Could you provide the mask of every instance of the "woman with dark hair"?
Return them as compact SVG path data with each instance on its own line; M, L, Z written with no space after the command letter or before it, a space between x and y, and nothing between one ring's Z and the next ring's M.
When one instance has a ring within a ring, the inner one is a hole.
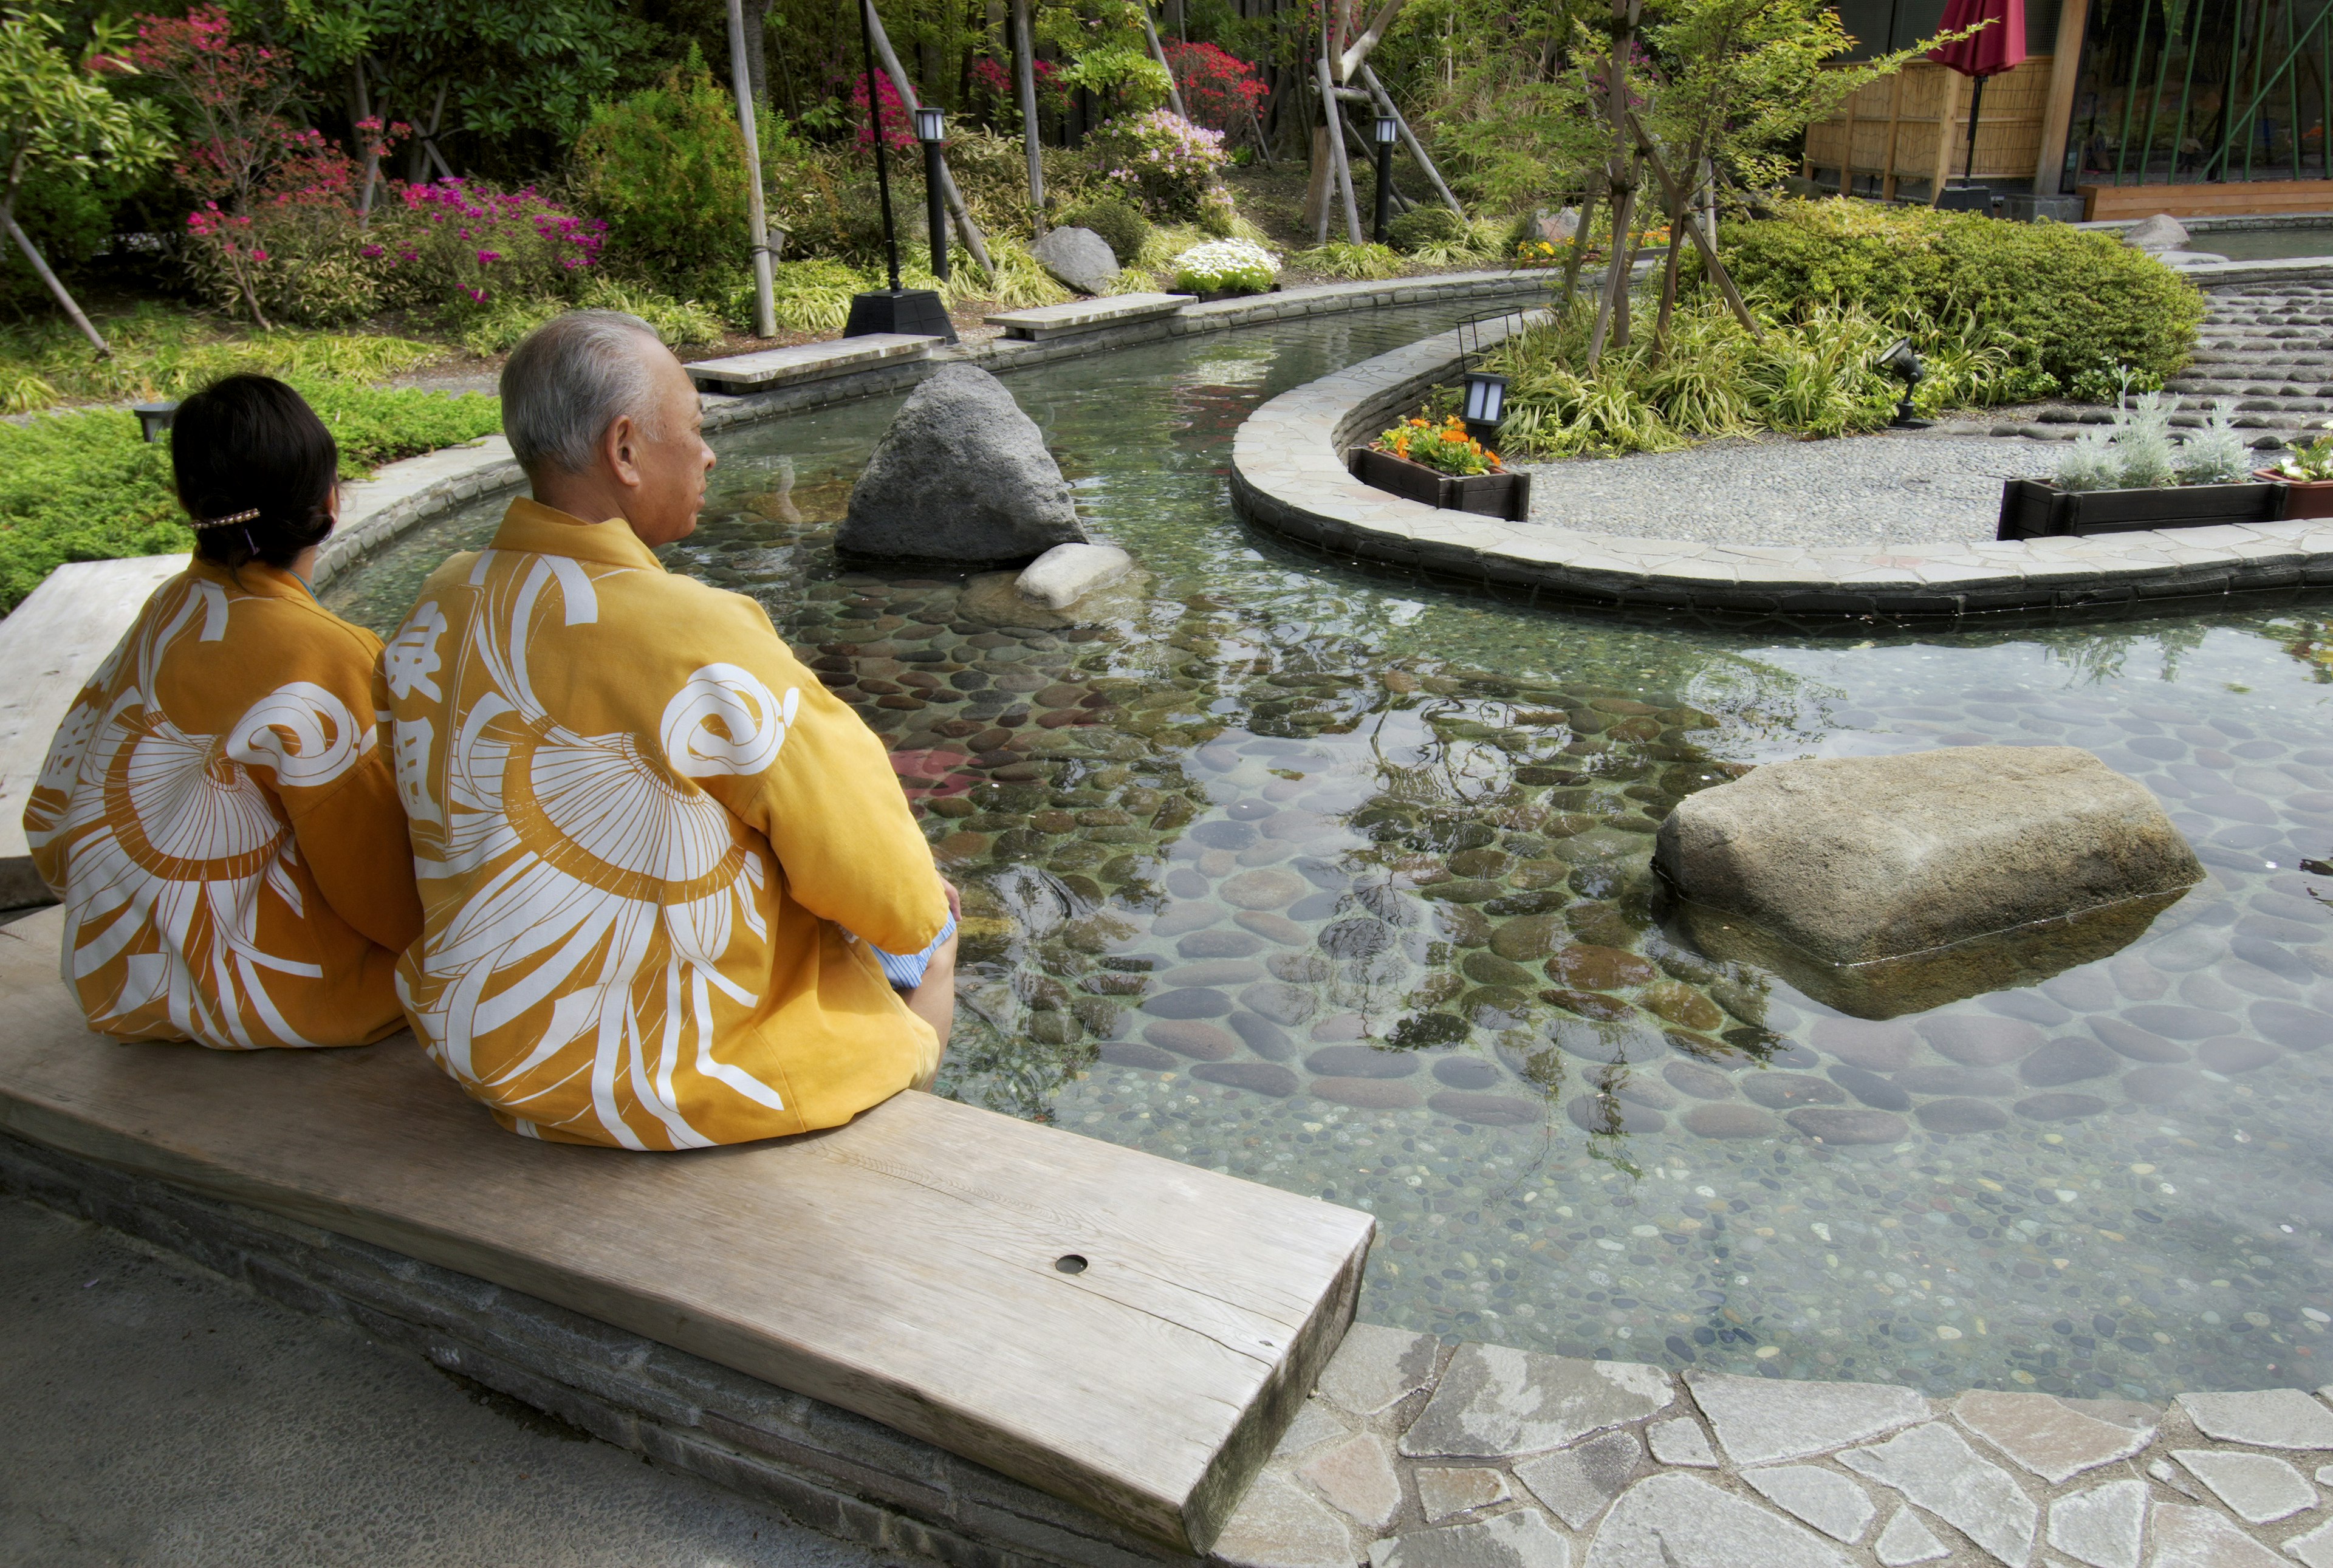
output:
M337 443L296 390L271 378L235 374L185 399L171 430L174 478L197 541L188 570L159 588L65 717L24 817L36 867L66 909L62 968L93 1028L122 1039L190 1040L220 1049L344 1045L375 1041L402 1025L393 967L422 923L394 770L377 741L372 683L379 640L321 607L308 586L317 548L333 529L337 510Z

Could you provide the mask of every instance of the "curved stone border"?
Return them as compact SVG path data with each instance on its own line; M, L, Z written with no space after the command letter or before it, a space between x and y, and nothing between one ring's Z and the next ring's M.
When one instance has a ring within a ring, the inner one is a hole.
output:
M2184 610L2235 593L2333 587L2333 519L2140 532L2004 544L1945 544L1873 549L1749 546L1617 535L1437 510L1365 486L1346 473L1341 455L1453 374L1461 358L1455 331L1377 357L1278 396L1251 414L1235 435L1230 479L1236 507L1253 522L1325 549L1460 581L1525 592L1535 601L1614 610L1650 608L1741 614L1931 620L2038 611L2053 616ZM1486 326L1484 344L1504 335Z
M1944 1400L1890 1384L1810 1382L1541 1354L1356 1323L1215 1544L1211 1568L1439 1568L1494 1563L1527 1568L1737 1568L1785 1562L1792 1568L2029 1568L2070 1561L2115 1568L2333 1564L2333 1411L2303 1389L2179 1396L2170 1406L1974 1390ZM170 1250L296 1311L336 1320L660 1463L725 1486L830 1534L971 1568L1199 1568L1082 1510L869 1420L523 1294L360 1242L0 1134L0 1188Z
M996 339L942 350L926 359L741 397L704 394L705 427L708 431L748 424L806 409L906 390L944 363L971 362L997 373L1189 335L1359 310L1471 301L1494 304L1537 297L1549 286L1545 271L1495 271L1368 283L1318 285L1186 307L1171 316L1042 342ZM344 486L341 524L319 557L314 584L320 588L384 548L420 522L476 497L522 482L505 438L496 435L381 467L371 479Z

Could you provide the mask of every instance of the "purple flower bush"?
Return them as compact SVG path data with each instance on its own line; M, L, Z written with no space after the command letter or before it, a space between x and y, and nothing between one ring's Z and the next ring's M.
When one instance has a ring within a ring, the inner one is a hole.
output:
M499 299L571 296L600 261L606 244L606 224L564 211L530 187L505 192L482 181L448 178L401 187L397 206L379 216L363 254L377 260L389 277L390 298L412 309L463 315Z
M1146 209L1161 217L1186 219L1198 216L1205 197L1230 160L1223 146L1224 133L1199 126L1168 110L1161 109L1109 121L1096 132L1090 143L1107 178L1138 192Z

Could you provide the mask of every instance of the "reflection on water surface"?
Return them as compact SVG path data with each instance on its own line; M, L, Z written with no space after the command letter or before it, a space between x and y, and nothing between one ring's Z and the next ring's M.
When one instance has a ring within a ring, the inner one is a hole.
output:
M852 405L724 436L706 522L671 566L758 597L801 654L887 736L940 854L969 890L966 997L943 1089L966 1100L1373 1210L1382 1221L1362 1310L1369 1319L1562 1352L1775 1372L2159 1398L2180 1390L2325 1383L2333 931L2310 861L2333 858L2333 667L2323 615L2280 610L2112 627L1868 640L1595 622L1328 565L1248 531L1228 514L1223 472L1231 430L1263 397L1447 323L1447 313L1392 312L1150 348L1017 375L1007 381L1053 444L1097 534L1129 547L1148 575L1103 625L992 626L953 579L840 572L827 547L850 484L895 402ZM1763 761L1983 742L2085 746L2159 794L2213 873L2126 949L2043 981L1880 1023L1841 1016L1753 967L1704 958L1656 920L1647 862L1656 823L1680 797ZM490 533L498 503L448 517L331 590L336 607L385 630L437 559Z

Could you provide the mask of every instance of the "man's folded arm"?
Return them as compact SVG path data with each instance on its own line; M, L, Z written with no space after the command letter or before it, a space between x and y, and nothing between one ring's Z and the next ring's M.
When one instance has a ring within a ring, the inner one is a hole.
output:
M945 890L881 742L790 652L758 606L740 599L758 625L724 649L729 662L701 667L667 710L663 738L673 763L769 841L797 903L888 952L915 953L933 942L949 916Z

